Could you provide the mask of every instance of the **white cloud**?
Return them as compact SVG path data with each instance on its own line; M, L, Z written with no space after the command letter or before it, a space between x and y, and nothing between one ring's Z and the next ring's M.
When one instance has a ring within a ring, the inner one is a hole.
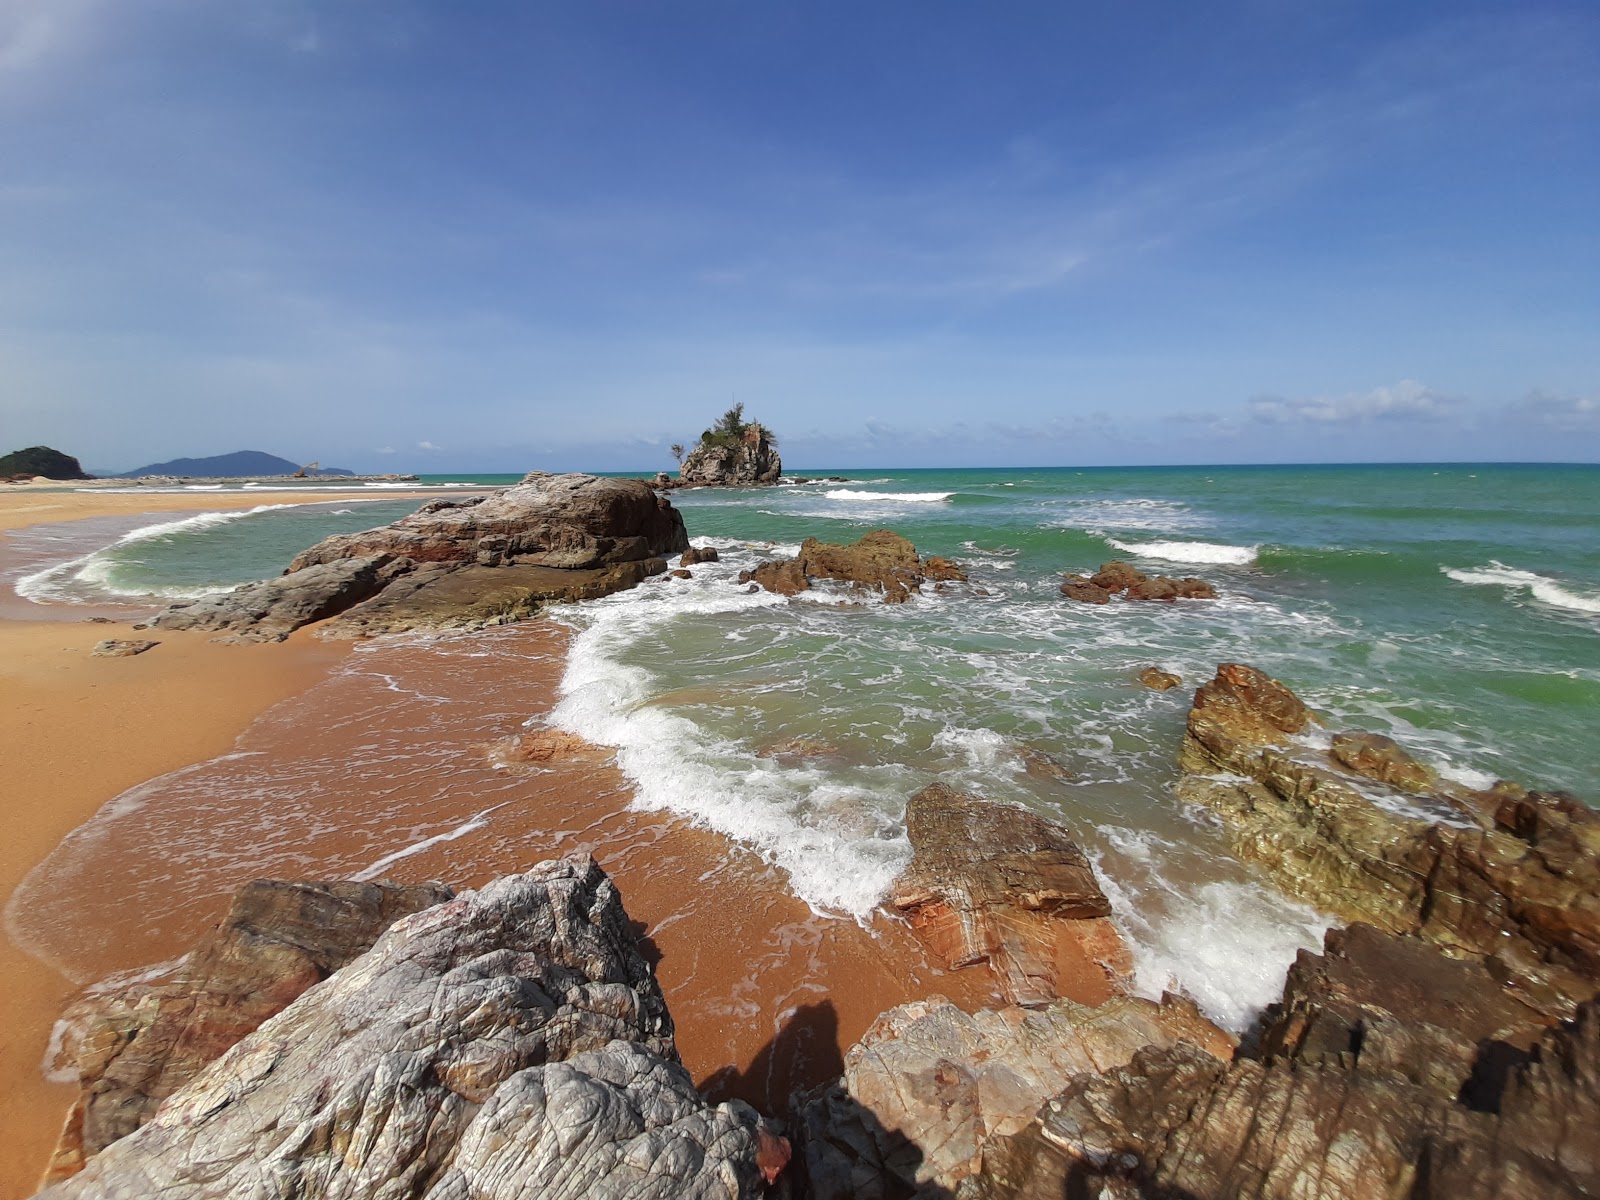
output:
M1534 390L1521 401L1506 408L1506 415L1518 422L1529 424L1564 433L1600 433L1600 398L1556 395Z
M390 446L386 446L382 447L374 448L374 453L385 455L391 455L396 453L395 447Z
M1251 419L1263 424L1356 425L1379 421L1442 421L1457 415L1463 409L1464 399L1435 392L1415 380L1405 380L1392 386L1382 386L1367 392L1305 398L1262 396L1248 400L1246 407Z
M417 448L426 451L438 451L444 449L428 440L424 440L417 443Z

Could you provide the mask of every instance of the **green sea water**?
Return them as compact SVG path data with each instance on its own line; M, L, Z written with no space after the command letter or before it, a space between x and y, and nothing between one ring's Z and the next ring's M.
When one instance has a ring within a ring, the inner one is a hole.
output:
M850 483L672 492L694 542L719 548L721 562L554 613L576 632L555 711L530 715L612 748L642 807L670 809L754 847L820 912L865 915L910 855L902 824L906 797L934 779L1037 810L1068 825L1092 857L1134 954L1142 990L1181 986L1217 1019L1237 1027L1275 994L1296 949L1317 945L1328 918L1283 897L1231 856L1213 818L1174 799L1175 758L1192 689L1225 661L1251 662L1288 683L1335 728L1387 732L1446 775L1477 785L1502 777L1600 799L1600 467L1433 465L805 472L850 475ZM328 534L390 522L416 502L383 500L165 520L36 572L18 588L46 600L186 595L276 573L294 553ZM809 537L844 542L885 526L967 566L971 580L890 608L821 586L792 600L740 587L736 573ZM1151 573L1203 576L1221 598L1174 604L1075 605L1059 596L1060 572L1088 570L1120 557ZM1161 694L1137 685L1136 672L1152 664L1180 674L1186 686ZM504 485L518 476L453 476L430 484Z

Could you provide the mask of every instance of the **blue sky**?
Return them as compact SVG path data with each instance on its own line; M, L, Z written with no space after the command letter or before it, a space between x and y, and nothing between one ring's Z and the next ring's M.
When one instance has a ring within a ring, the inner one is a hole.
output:
M779 432L789 467L1600 458L1600 4L1242 0L1232 4L656 3L220 3L197 0L0 0L0 449L50 443L102 469L249 448L369 470L656 469L734 399Z

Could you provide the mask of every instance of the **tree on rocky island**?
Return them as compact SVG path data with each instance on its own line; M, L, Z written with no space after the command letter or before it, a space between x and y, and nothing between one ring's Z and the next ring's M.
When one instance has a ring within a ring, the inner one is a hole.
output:
M680 480L685 483L708 485L751 485L776 483L781 473L781 461L777 452L777 438L760 422L744 420L744 403L736 403L719 417L711 427L703 431L695 448L685 457L680 458ZM680 448L674 446L675 456Z
M0 458L0 478L41 476L57 480L78 480L94 478L83 471L77 459L47 446L34 446L7 454Z

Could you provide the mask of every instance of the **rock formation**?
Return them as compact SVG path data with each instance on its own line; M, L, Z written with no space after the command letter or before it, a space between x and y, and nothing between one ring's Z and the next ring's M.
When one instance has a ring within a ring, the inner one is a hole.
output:
M816 1200L942 1195L985 1165L986 1141L1016 1134L1032 1124L1040 1106L1082 1072L1098 1074L1126 1063L1144 1046L1203 1046L1226 1061L1233 1042L1198 1014L1189 1001L1169 996L1160 1003L1123 995L1094 1008L1061 999L1037 1010L1012 1006L969 1015L942 997L903 1005L882 1015L847 1055L842 1079L795 1099L796 1126L811 1194Z
M823 578L851 583L856 590L880 592L885 603L902 603L925 582L966 582L966 573L953 561L935 555L922 560L911 542L890 530L875 530L850 545L823 543L814 538L806 539L797 558L767 561L739 575L739 583L754 582L771 591L790 596L812 587L812 579Z
M1505 781L1483 792L1440 780L1387 738L1365 733L1335 737L1328 750L1309 737L1321 724L1287 688L1251 667L1225 663L1195 697L1180 758L1185 774L1178 795L1218 812L1236 854L1265 867L1285 890L1334 914L1396 933L1415 933L1457 956L1484 956L1492 973L1527 1002L1553 1016L1568 1016L1600 986L1600 815L1565 794L1531 792Z
M704 563L714 563L719 561L719 553L715 547L698 547L690 545L684 552L680 560L680 566L685 568Z
M239 890L225 919L165 979L140 981L113 992L92 991L65 1012L52 1073L75 1075L81 1092L69 1115L46 1178L54 1181L75 1174L87 1160L149 1120L161 1102L216 1058L312 986L363 953L394 920L451 898L451 890L433 884L409 887L377 883L299 883L257 880Z
M91 650L91 655L97 657L131 657L144 653L160 644L158 641L141 639L106 639L97 643Z
M1084 603L1107 604L1114 595L1121 595L1128 600L1157 600L1170 602L1179 599L1215 599L1217 594L1211 585L1197 578L1174 579L1164 576L1148 577L1123 561L1112 561L1102 565L1097 573L1088 577L1076 574L1066 574L1059 590L1064 597Z
M768 430L757 424L751 424L730 443L703 442L688 454L681 467L677 486L757 486L777 484L782 471L781 458Z
M1084 854L1061 827L1021 808L990 803L935 782L909 799L904 819L915 856L890 889L889 903L901 912L949 968L988 963L1008 1004L1042 1004L1060 996L1062 962L1095 972L1097 963L1108 979L1127 972L1127 952L1108 919L1111 909Z
M678 1061L665 1002L609 880L591 859L549 862L399 920L360 958L301 996L168 1098L151 1120L89 1161L82 1172L40 1194L52 1198L346 1197L414 1197L420 1200L510 1200L514 1197L736 1197L752 1195L783 1166L788 1148L741 1102L707 1105Z
M527 617L545 603L589 598L628 588L666 568L665 556L689 547L681 515L642 481L534 472L517 485L489 495L435 500L390 526L331 537L296 557L282 576L242 586L224 594L170 606L151 623L161 628L223 631L235 641L281 640L298 627L335 616L340 619L321 630L324 636L353 637L418 628L479 627Z
M1180 676L1163 670L1155 666L1149 666L1140 671L1138 678L1140 683L1147 688L1158 691L1167 691L1180 685L1182 681Z

